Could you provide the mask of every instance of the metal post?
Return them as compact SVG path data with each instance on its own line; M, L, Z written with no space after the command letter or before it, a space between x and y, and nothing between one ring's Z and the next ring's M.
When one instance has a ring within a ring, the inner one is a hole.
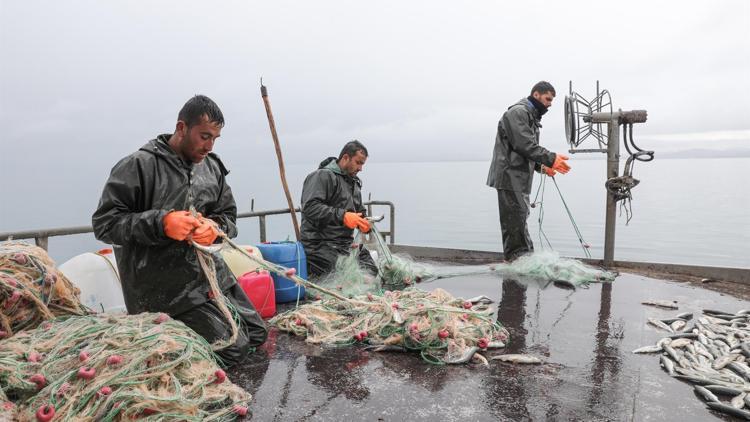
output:
M47 251L48 249L48 237L46 236L35 237L35 245Z
M259 217L260 238L260 242L266 242L266 217L267 216L263 215Z
M612 265L614 260L615 231L616 227L616 202L612 193L607 190L605 229L604 260L604 266L608 267ZM608 179L619 176L619 113L613 113L608 124L609 138L608 136L607 161L607 173L606 178Z

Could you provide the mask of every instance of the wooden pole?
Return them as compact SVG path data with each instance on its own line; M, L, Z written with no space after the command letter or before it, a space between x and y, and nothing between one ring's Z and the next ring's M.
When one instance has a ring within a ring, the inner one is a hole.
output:
M283 158L273 116L272 113L266 87L262 84L262 78L261 80L261 94L267 115L279 166L280 175L282 184L288 204L297 241L300 241L300 231L295 209L287 183Z

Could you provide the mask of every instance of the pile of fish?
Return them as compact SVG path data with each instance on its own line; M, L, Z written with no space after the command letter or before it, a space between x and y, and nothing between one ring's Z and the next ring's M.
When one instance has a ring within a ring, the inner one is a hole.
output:
M698 396L702 398L710 409L744 419L750 420L750 408L750 343L750 310L742 310L736 313L705 309L702 316L692 322L692 313L681 313L674 318L661 320L649 318L648 323L671 333L654 344L635 349L633 353L661 353L660 364L672 377L692 383Z

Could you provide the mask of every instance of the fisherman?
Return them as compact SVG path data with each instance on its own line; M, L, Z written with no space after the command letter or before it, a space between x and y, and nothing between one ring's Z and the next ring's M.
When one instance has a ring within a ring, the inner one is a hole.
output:
M506 111L499 122L490 169L486 183L497 190L504 256L505 260L512 261L524 254L533 252L533 245L528 231L527 220L530 210L529 196L531 191L533 170L552 177L558 172L564 174L570 170L566 155L551 152L539 145L539 134L542 116L546 113L556 95L554 88L549 82L541 81L534 85L529 96L520 100Z
M321 162L318 169L307 176L304 182L301 200L302 219L301 232L301 241L305 251L308 265L308 276L316 278L330 272L334 267L338 257L348 255L352 249L354 228L364 233L370 232L370 225L366 217L361 195L361 182L357 175L362 169L368 157L368 151L361 142L354 140L344 146L338 157L329 157ZM359 262L361 267L373 273L377 273L377 268L368 250L358 244Z
M210 342L229 339L232 333L229 323L209 295L209 283L199 263L191 240L206 247L216 242L219 229L231 238L237 235L235 200L225 178L228 171L218 156L211 152L224 124L223 114L214 101L204 95L196 95L185 103L179 114L174 133L160 135L148 142L136 152L119 161L113 168L104 188L98 207L92 218L95 236L98 240L113 244L127 309L130 314L145 312L163 312L184 323ZM214 258L217 281L223 293L235 309L240 320L238 337L234 344L217 352L225 365L231 366L242 361L252 349L266 341L267 330L262 320L219 255Z

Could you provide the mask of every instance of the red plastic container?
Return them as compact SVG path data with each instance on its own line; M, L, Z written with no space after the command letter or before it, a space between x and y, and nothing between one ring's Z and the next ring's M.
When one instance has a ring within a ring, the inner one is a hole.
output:
M273 279L267 271L251 271L241 276L238 280L240 286L263 318L268 318L274 316L276 312L276 305L274 285Z

